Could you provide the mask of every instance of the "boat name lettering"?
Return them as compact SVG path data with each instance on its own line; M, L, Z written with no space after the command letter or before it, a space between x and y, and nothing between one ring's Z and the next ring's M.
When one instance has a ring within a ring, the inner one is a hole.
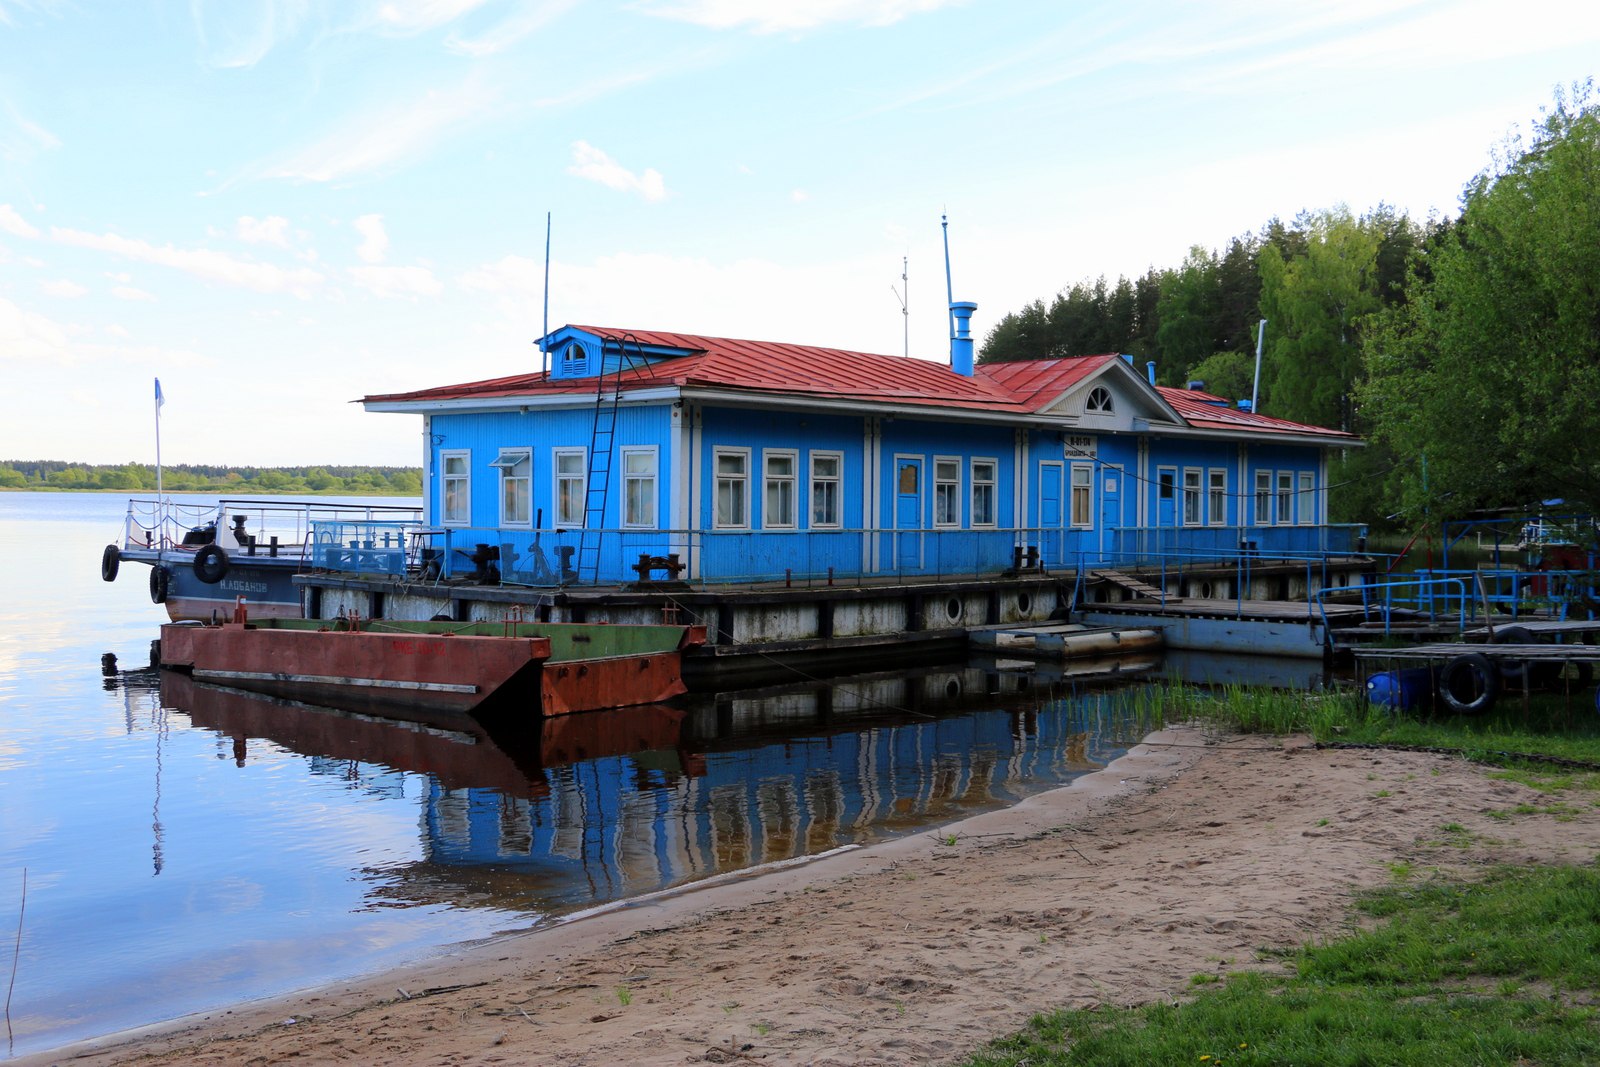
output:
M436 641L424 642L411 639L397 639L390 643L391 649L398 654L407 655L419 655L438 656L444 654L444 647Z
M225 579L220 584L222 589L232 592L247 593L267 593L268 585L263 582L251 582Z

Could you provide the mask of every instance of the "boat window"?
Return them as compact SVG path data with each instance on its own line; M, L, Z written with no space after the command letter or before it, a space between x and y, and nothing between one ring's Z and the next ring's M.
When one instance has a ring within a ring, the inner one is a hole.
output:
M554 454L555 474L555 526L582 527L585 521L586 449L557 449Z
M715 494L713 525L718 528L748 528L749 484L749 449L716 449L714 454Z
M1098 413L1109 414L1114 412L1114 403L1111 393L1104 387L1098 386L1091 390L1087 400L1086 410L1091 413Z
M1091 464L1072 464L1071 473L1070 523L1073 527L1088 528L1092 526L1092 487L1093 469Z
M1227 520L1226 471L1222 469L1211 469L1208 473L1208 520L1210 525L1225 525Z
M841 523L840 508L840 491L842 475L842 454L837 452L824 452L812 451L810 458L811 496L811 512L810 525L814 528L840 527Z
M1288 525L1293 523L1293 499L1292 495L1293 473L1285 471L1278 474L1277 502L1277 523L1281 525Z
M653 448L624 448L622 452L625 488L623 526L654 529L657 524L657 451Z
M971 464L971 525L975 527L982 526L994 526L996 522L996 503L997 461L993 459L972 459Z
M1183 475L1183 525L1200 525L1202 521L1201 469L1193 468L1185 468Z
M492 465L499 469L501 481L501 503L500 526L531 526L531 449L519 449L502 449Z
M1316 511L1313 494L1314 476L1309 472L1300 472L1299 477L1299 484L1298 517L1300 525L1314 525Z
M441 487L442 511L441 523L451 525L468 525L471 520L470 489L470 451L441 452L440 461L442 470Z
M934 524L938 526L959 526L961 521L960 506L960 489L961 463L959 459L947 457L935 457L934 463L935 483L934 506Z
M1273 520L1272 493L1272 472L1260 469L1256 474L1255 503L1255 520L1258 525L1271 525Z
M764 497L763 526L767 528L794 528L797 524L797 482L798 452L791 450L766 450L763 454L764 467Z

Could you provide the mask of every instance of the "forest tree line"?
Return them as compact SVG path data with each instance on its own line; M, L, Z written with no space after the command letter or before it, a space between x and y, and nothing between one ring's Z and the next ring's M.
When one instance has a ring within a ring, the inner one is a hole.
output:
M161 486L164 492L188 492L226 495L299 494L421 496L421 468L398 467L334 466L261 468L182 464L162 467ZM96 465L51 461L7 461L0 461L0 489L47 490L108 490L155 493L157 482L156 468L148 464Z
M1333 464L1333 519L1412 527L1484 508L1521 507L1554 497L1587 511L1600 511L1600 104L1587 83L1558 93L1525 140L1514 136L1496 148L1491 166L1465 183L1459 215L1418 221L1384 204L1358 215L1343 206L1302 213L1289 223L1276 218L1214 250L1194 246L1181 264L1130 278L1084 280L1003 317L980 347L980 363L1118 352L1155 362L1162 386L1204 381L1206 391L1235 401L1253 396L1258 322L1267 319L1257 406L1263 415L1356 432L1368 441Z

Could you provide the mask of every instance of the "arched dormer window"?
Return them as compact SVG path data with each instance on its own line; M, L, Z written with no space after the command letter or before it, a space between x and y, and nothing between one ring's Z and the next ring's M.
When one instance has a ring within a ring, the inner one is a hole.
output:
M1086 408L1087 413L1106 414L1112 414L1114 410L1114 400L1109 390L1102 386L1096 386L1090 393L1087 399Z

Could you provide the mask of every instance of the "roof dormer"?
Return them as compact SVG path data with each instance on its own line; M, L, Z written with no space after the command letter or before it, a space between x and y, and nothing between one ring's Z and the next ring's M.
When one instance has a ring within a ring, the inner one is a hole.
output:
M604 373L615 373L697 353L704 350L688 345L679 346L663 342L657 334L650 343L643 342L630 332L569 325L552 332L543 339L542 348L548 355L551 380L559 380L598 376Z

